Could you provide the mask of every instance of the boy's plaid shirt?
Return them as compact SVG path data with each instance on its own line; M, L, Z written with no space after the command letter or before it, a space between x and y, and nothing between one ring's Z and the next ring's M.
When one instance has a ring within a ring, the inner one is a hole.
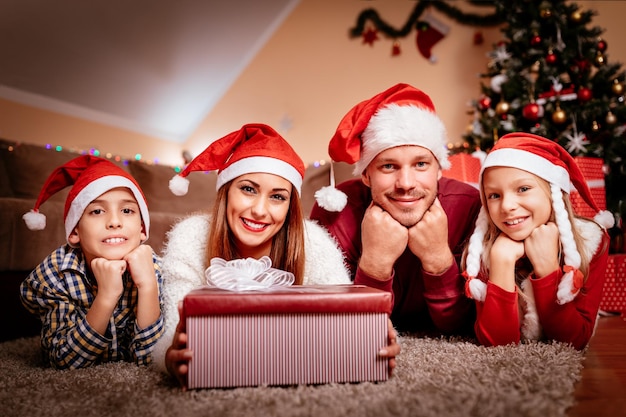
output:
M162 316L154 323L146 328L140 330L135 323L135 311L137 304L137 290L128 271L124 273L123 278L125 288L111 317L106 335L101 335L91 328L86 319L86 315L94 300L97 290L96 282L88 277L84 257L81 250L65 244L53 252L30 274L22 284L20 289L23 304L31 312L39 316L42 322L41 343L50 365L56 368L80 368L103 362L123 360L144 364L150 363L150 351L163 332L163 320ZM153 252L153 262L158 283L160 303L162 304L161 296L162 282L160 257Z

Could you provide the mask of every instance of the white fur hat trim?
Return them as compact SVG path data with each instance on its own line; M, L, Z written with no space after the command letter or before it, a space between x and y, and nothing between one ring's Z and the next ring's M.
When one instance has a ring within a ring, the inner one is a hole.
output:
M442 121L438 116L429 110L412 105L399 105L395 103L391 103L377 111L371 118L362 135L362 150L360 159L355 164L354 175L360 175L374 158L382 151L395 147L409 145L416 145L430 150L438 161L441 169L450 169L450 163L448 159L447 133Z
M150 220L148 209L142 193L132 181L127 178L120 176L113 175L111 176L103 176L93 181L86 186L79 192L71 203L65 222L66 239L68 239L73 230L77 225L87 206L98 197L106 192L118 187L125 187L130 189L138 203L140 210L145 230L146 240L149 236Z

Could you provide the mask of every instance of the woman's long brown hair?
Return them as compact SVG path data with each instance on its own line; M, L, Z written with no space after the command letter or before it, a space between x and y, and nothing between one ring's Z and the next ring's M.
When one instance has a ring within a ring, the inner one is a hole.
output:
M304 217L302 213L301 201L298 192L292 187L288 212L283 226L273 238L269 257L272 261L272 267L293 273L295 277L295 285L302 285L304 278L305 252L304 243ZM240 258L236 246L234 237L228 225L227 218L227 196L233 181L229 181L218 190L212 213L207 250L206 266L208 266L212 258L219 257L227 261Z

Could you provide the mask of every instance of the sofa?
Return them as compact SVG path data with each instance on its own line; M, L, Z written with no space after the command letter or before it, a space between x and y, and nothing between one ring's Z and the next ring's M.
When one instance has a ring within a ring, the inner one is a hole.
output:
M42 186L50 173L57 167L80 154L75 151L0 139L0 215L3 220L0 225L0 341L36 334L39 328L39 321L25 310L19 299L19 284L48 254L65 242L63 218L63 211L69 187L53 196L40 206L40 211L47 217L46 229L39 231L28 230L21 216L33 208ZM151 218L150 236L147 242L158 253L162 252L166 239L167 232L177 220L193 212L208 209L214 202L216 193L215 186L217 176L215 172L193 172L188 177L190 182L188 195L175 197L168 188L169 180L176 174L175 167L118 158L109 158L134 177L142 189L146 198ZM329 184L330 164L315 164L307 167L302 188L302 204L305 215L309 214L314 202L315 191ZM334 164L335 177L338 182L352 177L352 167L346 163Z

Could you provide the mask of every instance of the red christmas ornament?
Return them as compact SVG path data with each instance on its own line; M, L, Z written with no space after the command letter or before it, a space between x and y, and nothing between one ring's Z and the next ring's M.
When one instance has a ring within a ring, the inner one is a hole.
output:
M368 44L373 47L374 42L379 39L377 34L377 30L370 28L369 28L364 32L363 33L363 44Z
M557 55L550 49L545 59L547 64L552 65L556 64L557 60Z
M530 44L533 46L536 46L540 44L542 40L540 36L538 34L534 34L531 38L530 40Z
M484 39L482 31L476 31L474 34L473 40L473 44L476 45L482 45L484 41Z
M478 102L478 105L481 110L486 110L490 107L491 103L491 99L487 96L483 96Z
M598 51L605 52L608 46L605 40L599 39L596 46Z
M392 56L397 56L401 54L401 50L400 45L397 41L393 43L392 50Z
M589 71L591 66L590 61L581 57L573 59L573 65L571 65L570 69L571 69L573 73L577 74L582 75L588 72Z
M533 122L538 120L540 111L540 107L537 103L533 102L532 102L528 104L523 108L522 113L523 117L528 120Z
M579 102L586 102L592 99L592 90L588 88L584 87L580 87L577 93L577 97Z

